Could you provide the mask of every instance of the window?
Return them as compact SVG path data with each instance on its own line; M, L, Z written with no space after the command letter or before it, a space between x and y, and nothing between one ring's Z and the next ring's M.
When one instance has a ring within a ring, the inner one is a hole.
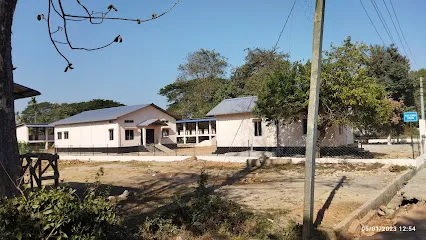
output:
M302 124L303 134L306 135L307 133L307 119L302 119Z
M262 124L261 120L255 120L254 123L254 136L262 136L262 126L261 122Z
M62 132L57 132L57 139L62 139Z
M109 123L113 123L115 121L113 120L109 120Z
M124 123L134 123L134 120L124 120Z
M133 140L134 138L134 130L125 130L125 140Z
M162 137L164 138L169 136L169 129L162 129Z
M110 141L114 140L114 129L109 129L109 139Z
M69 137L69 133L70 132L66 131L64 133L64 139L68 139Z

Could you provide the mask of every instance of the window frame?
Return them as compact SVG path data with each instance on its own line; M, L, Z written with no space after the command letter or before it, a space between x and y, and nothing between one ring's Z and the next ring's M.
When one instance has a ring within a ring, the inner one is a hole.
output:
M301 122L302 126L302 133L303 135L307 135L307 119L305 118L304 120L303 118Z
M162 138L166 138L169 137L170 133L168 128L164 128L163 130L162 128L161 135L162 133ZM167 134L164 134L165 133Z
M126 129L125 132L125 140L128 141L134 140L134 130L132 129ZM130 133L132 134L127 134Z
M114 129L108 129L109 135L109 141L113 141L114 139Z
M64 139L69 139L69 131L65 131L63 132L64 134L63 135Z
M62 140L62 132L57 132L57 138L58 140Z
M124 123L134 123L134 120L124 120Z
M254 129L254 135L255 137L259 137L263 136L262 125L262 120L260 119L253 119Z

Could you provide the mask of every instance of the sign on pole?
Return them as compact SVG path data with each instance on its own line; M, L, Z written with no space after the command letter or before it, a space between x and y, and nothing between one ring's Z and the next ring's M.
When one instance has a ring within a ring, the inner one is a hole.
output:
M403 117L404 122L418 122L418 116L417 112L404 112Z

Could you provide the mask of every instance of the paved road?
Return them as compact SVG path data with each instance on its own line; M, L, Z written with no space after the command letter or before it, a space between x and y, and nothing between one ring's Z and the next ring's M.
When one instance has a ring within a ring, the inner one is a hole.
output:
M422 202L410 210L405 214L398 218L396 225L398 230L395 232L381 232L374 235L370 237L364 237L360 240L426 240L426 203ZM426 201L426 168L424 168L416 174L416 176L411 179L404 189L406 198L411 199L415 198L421 201ZM410 225L411 227L415 226L415 231L409 231Z

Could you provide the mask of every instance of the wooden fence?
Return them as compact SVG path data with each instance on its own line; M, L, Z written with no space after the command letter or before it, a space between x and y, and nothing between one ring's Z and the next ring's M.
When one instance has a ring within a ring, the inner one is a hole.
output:
M59 157L57 154L39 153L28 153L20 156L21 165L22 165L21 171L21 175L23 178L28 171L29 177L29 181L31 189L35 188L34 187L34 183L36 183L39 190L42 186L42 180L53 180L56 188L59 184L59 178L58 161ZM49 168L53 169L53 175L45 175Z

